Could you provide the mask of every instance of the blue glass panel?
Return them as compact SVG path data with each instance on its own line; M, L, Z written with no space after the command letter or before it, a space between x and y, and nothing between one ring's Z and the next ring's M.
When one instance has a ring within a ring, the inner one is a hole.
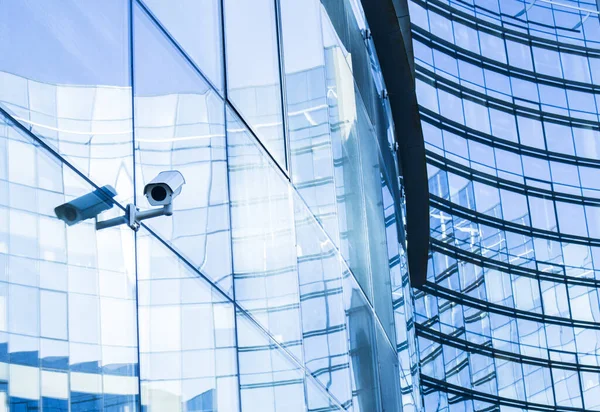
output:
M55 218L54 207L94 189L76 173L40 147L33 137L21 135L5 118L0 125L3 150L0 154L9 171L2 176L4 182L22 189L10 193L8 205L1 206L3 216L13 216L1 224L0 248L6 257L3 267L2 297L3 314L0 318L0 330L4 331L2 337L12 408L32 407L50 410L54 403L63 409L70 393L71 409L81 407L102 408L105 396L123 395L127 398L122 403L126 409L135 407L137 394L137 349L134 275L133 232L115 229L96 232L93 220L87 220L71 227ZM33 160L28 163L19 163L17 154ZM115 209L101 216L100 220L119 212ZM120 375L116 382L110 371L118 369ZM39 404L41 398L49 398L48 405ZM67 375L65 370L70 370L70 383ZM104 276L99 283L99 274ZM51 399L62 399L57 403Z
M173 204L174 216L156 218L148 221L148 226L160 236L169 242L228 293L232 293L230 241L225 143L224 103L159 30L142 8L134 6L134 57L136 66L135 85L135 124L136 174L138 191L137 204L144 209L150 207L141 189L159 173L166 170L177 170L181 172L186 182ZM156 78L164 79L157 83Z
M212 286L196 271L147 231L143 230L138 235L138 297L140 352L140 367L143 408L174 411L194 410L193 408L210 404L215 405L215 410L236 410L238 406L236 351L233 304Z
M257 134L263 144L282 167L286 168L286 158L284 138L282 100L280 81L277 28L275 14L275 3L271 0L246 0L240 1L224 0L227 73L227 85L229 98L240 111L246 120Z
M303 351L305 366L327 389L343 405L351 405L353 401L351 380L353 379L351 362L350 347L348 340L349 327L345 312L342 273L348 269L339 253L297 195L294 200L300 301L300 306L302 313Z
M102 410L103 408L102 398L96 395L80 392L76 392L72 391L71 394L70 403L71 411L77 411Z
M58 399L48 397L44 397L42 400L42 406L41 410L44 412L68 412L68 400Z
M265 328L301 360L301 334L293 208L291 188L280 172L262 151L254 139L232 112L228 110L227 125L227 146L231 201L232 240L235 296L240 305L248 309Z
M339 244L334 161L329 113L328 72L325 62L325 48L321 33L321 7L319 1L313 0L301 3L286 0L281 2L282 23L287 111L290 144L291 172L291 179L296 188L329 235Z
M131 145L132 138L128 3L116 0L98 2L56 1L11 2L0 6L0 34L12 40L0 46L3 58L0 64L0 104L11 112L20 122L33 130L83 172L101 185L109 184L118 189L118 200L129 200L133 196Z
M235 294L237 301L253 315L259 323L300 360L342 405L353 403L363 411L377 406L378 380L376 343L373 337L375 324L373 308L369 305L339 253L299 196L282 177L279 171L262 152L248 132L231 113L228 118L228 150L232 205ZM378 222L384 230L382 204L378 204L382 220ZM389 276L386 255L384 273ZM379 174L376 189L381 190ZM295 318L303 321L296 326ZM269 287L278 283L278 288Z
M200 1L188 0L178 0L167 3L156 0L144 0L145 4L198 66L218 89L223 90L223 62L222 55L220 2L216 0L204 0Z
M272 412L283 410L294 412L306 411L304 375L300 367L289 359L276 344L261 333L247 316L241 312L237 312L237 333L239 349L239 362L241 405L243 411L267 411Z
M40 401L26 399L14 396L10 396L10 410L15 411L22 412L26 412L32 410L38 410Z
M118 86L125 86L129 84L127 28L128 22L128 8L126 3L116 0L80 3L76 1L36 1L29 2L7 3L2 5L2 16L0 26L5 38L10 36L11 41L0 46L4 57L1 64L3 72L45 83L83 85L91 85L100 84ZM21 52L28 49L28 53Z
M367 302L358 285L353 277L345 273L344 278L344 297L349 335L349 342L351 357L351 365L353 373L353 380L352 385L354 401L362 411L379 410L381 400L379 395L378 374L378 367L376 359L376 345L375 326L372 309Z
M400 373L397 355L393 347L389 345L389 341L385 335L383 329L378 327L376 334L378 356L379 368L379 377L380 393L382 405L384 411L403 411L402 404L400 386Z

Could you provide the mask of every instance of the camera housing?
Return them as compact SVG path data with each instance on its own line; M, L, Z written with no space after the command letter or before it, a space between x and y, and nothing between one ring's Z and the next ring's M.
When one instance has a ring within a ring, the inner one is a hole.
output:
M114 204L113 198L117 195L116 189L109 185L105 185L99 189L56 207L54 211L58 219L64 221L67 225L71 226L85 220L94 218L102 212L112 208Z
M144 194L151 206L161 206L170 205L173 201L180 193L185 180L182 174L176 170L174 170L161 172L144 187Z

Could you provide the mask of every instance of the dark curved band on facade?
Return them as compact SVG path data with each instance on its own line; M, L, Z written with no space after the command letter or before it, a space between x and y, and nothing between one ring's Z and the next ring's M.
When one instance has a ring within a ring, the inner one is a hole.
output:
M581 166L593 168L600 168L600 160L547 150L527 145L497 137L491 135L444 117L437 113L423 106L420 106L421 120L439 129L444 130L457 135L465 139L470 140L519 155L577 166ZM512 115L522 114L515 111Z
M422 385L435 391L441 391L462 398L471 399L492 404L505 406L527 410L534 411L569 412L585 412L585 409L574 407L548 405L519 400L488 394L445 382L441 380L422 374L420 375Z
M415 26L413 29L414 38L421 43L431 49L439 51L466 62L490 71L522 80L555 87L559 87L563 89L583 92L587 93L596 92L600 89L600 86L588 83L574 81L560 77L556 77L533 71L524 69L494 60L472 51L460 47L448 41L434 35L421 28Z
M491 344L486 345L458 338L453 334L446 334L417 323L416 326L417 336L439 344L450 346L463 351L484 356L506 360L513 362L548 368L555 368L572 371L598 373L600 372L600 367L595 365L578 364L556 360L549 357L545 359L494 348Z
M529 30L522 30L525 26L517 30L509 28L511 25L493 23L488 19L483 19L447 4L437 0L411 0L415 3L424 8L432 10L441 16L453 21L456 21L471 28L488 34L505 38L512 41L527 45L531 45L551 50L595 57L600 57L600 49L593 48L561 42L540 36L531 35Z
M429 164L434 166L439 169L461 176L469 180L478 182L527 196L532 196L564 202L568 203L579 204L586 206L600 206L600 199L586 196L581 196L544 189L533 186L529 186L493 175L482 172L476 169L470 168L431 151L427 150L426 155Z
M399 21L399 16L393 0L363 0L362 5L371 30L373 39L386 85L394 123L400 169L403 177L406 200L406 212L408 249L407 254L412 286L418 286L425 283L427 272L429 233L429 197L424 142L415 90L415 84L406 52L406 48Z
M576 244L585 246L600 247L600 239L574 235L540 229L532 226L527 226L514 223L510 221L491 216L460 205L431 194L431 207L455 217L466 220L472 223L483 225L499 230L505 231L529 237Z
M484 268L503 272L529 278L557 283L563 283L567 285L594 288L600 287L600 280L588 277L581 277L569 276L562 274L542 271L524 266L515 265L499 260L462 249L431 237L431 251L453 258L459 261L475 265ZM442 280L450 275L447 268L445 271L435 277L436 281ZM562 265L554 265L559 269L564 270Z
M600 323L588 321L566 318L528 311L509 307L479 299L469 296L461 292L457 292L440 286L436 284L428 282L420 289L430 295L439 297L451 302L486 312L494 313L500 315L546 324L551 324L566 327L573 327L587 329L600 330Z
M528 104L538 106L538 110L524 105L518 105L474 90L459 84L422 66L417 65L415 78L433 86L437 89L442 90L459 98L463 99L513 115L517 114L521 116L570 127L574 126L587 128L595 130L599 130L598 122L582 118L563 115L550 112L545 112L540 109L545 104L538 101L528 100L511 97L515 101L522 101ZM571 110L566 107L561 107L562 112Z

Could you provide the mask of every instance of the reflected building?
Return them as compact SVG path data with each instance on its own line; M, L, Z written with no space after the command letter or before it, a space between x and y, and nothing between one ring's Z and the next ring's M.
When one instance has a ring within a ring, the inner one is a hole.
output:
M598 361L598 323L600 319L598 293L599 225L599 145L600 24L596 1L466 1L410 0L409 4L418 101L426 149L430 197L431 246L427 282L415 295L415 318L420 352L421 384L425 410L486 411L575 411L600 409L600 365Z
M0 31L4 39L0 64L0 410L85 411L385 411L421 411L418 358L404 220L405 204L397 161L398 134L381 69L361 4L357 1L231 0L173 1L143 0L71 1L10 1L0 5ZM147 220L136 233L124 225L96 232L93 219L69 227L54 217L54 207L107 184L117 189L114 209L101 215L101 220L121 215L128 202L149 209L141 188L161 171L175 169L185 176L186 184L174 203L174 215Z

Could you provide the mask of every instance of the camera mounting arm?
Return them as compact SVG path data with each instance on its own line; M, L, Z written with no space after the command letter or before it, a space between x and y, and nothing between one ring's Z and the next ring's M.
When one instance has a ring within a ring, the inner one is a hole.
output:
M96 220L96 230L100 230L125 224L133 230L137 232L139 229L141 221L152 218L162 216L171 216L173 213L173 204L169 203L160 208L152 209L141 211L133 204L128 204L124 215L103 221Z

